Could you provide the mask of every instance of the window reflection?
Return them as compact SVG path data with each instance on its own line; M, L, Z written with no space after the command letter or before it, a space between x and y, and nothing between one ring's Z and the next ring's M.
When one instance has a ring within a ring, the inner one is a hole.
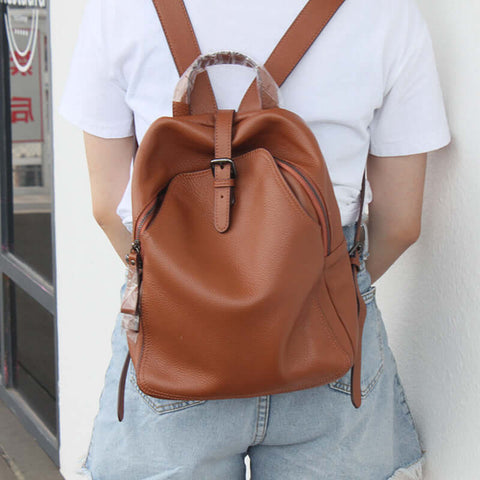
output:
M12 146L12 158L13 208L14 217L13 234L14 239L13 252L51 282L52 278L52 238L51 234L52 192L51 178L52 158L49 103L50 97L48 50L49 40L47 9L43 8L7 8L6 26L9 48L10 71Z

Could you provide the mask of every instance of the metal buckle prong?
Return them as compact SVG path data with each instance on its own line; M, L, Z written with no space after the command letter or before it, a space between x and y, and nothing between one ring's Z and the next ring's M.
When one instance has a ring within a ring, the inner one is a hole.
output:
M215 169L214 171L215 164L219 163L222 164L226 163L230 163L232 167L231 174L231 178L236 178L237 173L236 169L235 164L232 159L228 158L216 158L210 161L211 164L212 174L215 175Z

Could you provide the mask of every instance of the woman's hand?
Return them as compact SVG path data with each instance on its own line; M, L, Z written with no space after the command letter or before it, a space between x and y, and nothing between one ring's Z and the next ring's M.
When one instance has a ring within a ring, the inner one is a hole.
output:
M88 165L91 190L92 207L94 218L103 230L122 261L125 262L125 256L130 250L132 235L125 227L116 213L116 209L121 199L129 179L130 167L131 160L135 153L136 147L135 136L111 139L98 137L84 131L84 140Z
M369 255L366 260L366 266L373 284L391 266L404 251L418 239L421 229L421 219L425 177L427 153L390 157L379 157L369 154L367 162L367 173L373 196L372 201L369 205L368 225L369 241Z

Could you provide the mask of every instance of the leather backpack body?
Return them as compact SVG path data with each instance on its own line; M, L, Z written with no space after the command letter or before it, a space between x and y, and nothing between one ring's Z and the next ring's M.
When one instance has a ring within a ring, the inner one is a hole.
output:
M130 360L135 370L139 390L152 397L184 400L250 397L311 388L338 379L352 368L352 404L358 408L361 404L360 380L362 336L366 307L357 282L361 246L360 229L365 183L363 174L359 216L353 248L348 252L339 210L328 170L314 134L300 116L278 105L278 89L338 8L343 0L310 0L282 38L263 67L239 52L219 52L202 56L182 0L153 0L181 78L174 95L173 116L157 118L150 126L136 152L132 179L133 235L131 253L127 255L128 281L122 304L129 348L119 383L118 418L123 419L125 379ZM237 110L218 110L205 67L225 63L241 64L255 69L256 76Z

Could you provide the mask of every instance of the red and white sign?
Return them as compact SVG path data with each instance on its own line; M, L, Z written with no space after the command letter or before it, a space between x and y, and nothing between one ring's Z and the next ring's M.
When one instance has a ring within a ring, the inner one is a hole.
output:
M13 62L12 53L10 53L10 74L11 108L12 142L43 142L43 97L41 63L41 48L42 42L36 42L37 47L30 67L24 72L18 69L16 63L22 66L26 65L30 61L31 51L28 52L23 56L16 55L17 62Z

